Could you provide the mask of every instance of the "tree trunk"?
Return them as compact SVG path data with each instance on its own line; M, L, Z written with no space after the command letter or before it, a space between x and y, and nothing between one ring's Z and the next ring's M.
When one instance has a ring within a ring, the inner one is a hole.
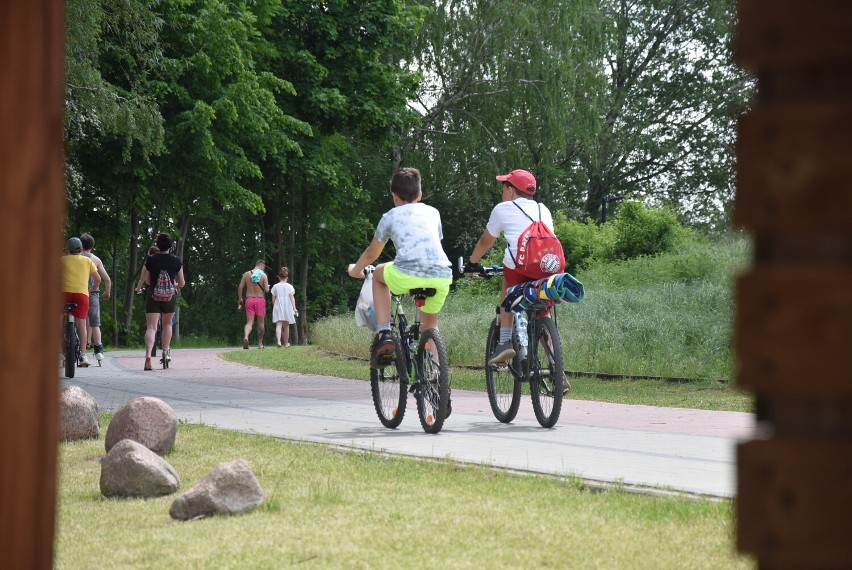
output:
M123 344L126 345L131 334L133 318L134 287L137 273L138 253L138 241L139 217L137 209L133 207L130 212L130 236L128 256L128 262L124 292L124 299L125 315L124 330L125 336Z
M306 248L302 247L300 258L299 278L300 282L299 291L297 298L297 306L299 310L296 329L297 337L297 341L301 344L308 344L307 325L308 317L306 305L308 280L308 254ZM302 230L301 243L304 247L308 240L308 226L307 222L309 215L308 192L304 190L301 194L301 213L300 222Z
M190 218L190 214L185 214L182 219L180 225L181 238L178 244L177 250L175 254L182 260L183 264L184 278L188 282L190 273L185 256L187 238ZM178 341L181 339L181 321L180 317L181 307L179 302L176 307L176 311L175 320L173 328L173 338Z
M308 344L307 325L307 311L306 306L308 278L308 255L306 251L301 254L300 267L300 280L299 295L297 301L297 306L299 309L299 315L297 318L297 339L300 344Z
M600 176L596 174L590 176L590 183L587 197L585 205L585 210L588 217L598 222L603 221L601 217L603 201L606 198L607 188Z
M117 241L113 241L112 248L112 269L111 273L113 280L111 294L112 305L113 325L113 338L112 342L113 346L119 346L118 309L118 303L115 302L115 294L118 290L117 257Z

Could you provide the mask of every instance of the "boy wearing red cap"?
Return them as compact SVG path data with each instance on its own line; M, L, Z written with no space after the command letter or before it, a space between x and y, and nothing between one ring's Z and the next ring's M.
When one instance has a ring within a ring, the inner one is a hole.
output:
M518 238L530 224L530 220L540 220L553 231L552 214L546 206L533 200L536 190L536 179L529 171L518 169L504 175L499 175L495 178L502 183L502 200L493 208L485 230L475 247L464 272L476 272L482 270L479 261L492 246L501 234L505 237L507 244L503 260L503 286L501 290L501 303L505 296L508 288L537 278L526 275L516 269L517 249ZM512 332L513 314L501 308L500 315L500 341L489 360L490 364L511 360L516 354L512 344Z

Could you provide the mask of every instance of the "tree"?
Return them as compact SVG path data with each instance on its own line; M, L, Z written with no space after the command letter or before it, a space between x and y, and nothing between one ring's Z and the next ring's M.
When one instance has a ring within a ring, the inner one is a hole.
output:
M734 120L745 108L752 88L749 77L734 65L729 47L734 23L734 5L730 0L656 0L640 2L629 0L604 0L600 2L605 49L603 73L604 88L587 99L593 111L588 114L597 118L590 130L571 140L565 151L566 169L574 186L587 188L584 207L587 216L600 220L607 196L632 197L674 205L684 218L694 221L722 218L733 193L732 179Z
M371 227L386 200L387 184L392 168L390 153L394 134L408 127L411 117L406 107L417 86L417 76L398 63L418 22L418 14L399 0L382 0L363 3L346 0L328 0L320 4L307 0L299 0L288 3L270 27L270 41L276 50L267 63L274 74L292 79L296 94L280 94L279 103L285 111L310 123L313 133L298 138L303 154L288 159L286 172L273 168L267 170L269 208L264 227L267 242L276 246L278 259L287 259L299 306L299 342L304 342L311 310L328 311L340 302L339 280L345 273L345 260L354 260L365 244L364 237ZM313 306L308 308L309 284L312 290Z
M489 211L500 198L495 176L516 168L530 169L537 175L541 198L549 203L568 204L575 189L566 186L560 166L564 161L564 151L578 129L590 121L584 100L598 76L599 45L596 41L599 25L595 2L588 0L568 2L558 0L524 3L506 0L422 2L433 8L416 45L411 62L425 77L415 105L423 121L410 132L402 146L402 156L423 170L427 197L441 210L445 228L445 242L451 256L468 253L481 233Z
M507 0L422 1L432 8L412 62L426 77L415 105L424 120L406 139L402 152L426 171L451 231L450 241L469 249L482 227L469 219L483 219L495 201L493 175L520 166L536 173L541 199L575 218L602 219L607 198L631 197L671 205L691 221L723 217L731 194L733 124L737 114L745 108L751 89L750 79L733 65L729 47L735 12L731 0L649 0L545 1L527 4Z
M140 191L139 181L152 171L151 158L163 152L163 119L157 102L145 89L147 81L160 70L161 57L160 32L162 21L150 8L149 3L136 0L69 0L66 4L66 158L69 233L78 235L83 230L94 233L99 251L111 253L103 259L113 279L115 292L111 301L101 308L105 326L112 324L113 342L118 343L118 296L119 288L117 256L125 251L118 241L127 235L136 235L134 225L138 221L132 205ZM125 332L129 329L133 300L131 287L132 271L124 283ZM136 258L131 256L130 263L135 270Z

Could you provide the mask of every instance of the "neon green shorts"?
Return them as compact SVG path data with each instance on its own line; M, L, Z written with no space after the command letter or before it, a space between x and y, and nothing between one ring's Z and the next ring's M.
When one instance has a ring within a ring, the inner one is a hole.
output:
M434 314L439 313L444 304L452 281L451 277L442 278L438 277L420 277L407 275L395 268L393 262L384 263L384 280L393 294L399 295L408 293L412 288L434 288L436 292L435 296L425 298L425 305L420 309L425 313Z

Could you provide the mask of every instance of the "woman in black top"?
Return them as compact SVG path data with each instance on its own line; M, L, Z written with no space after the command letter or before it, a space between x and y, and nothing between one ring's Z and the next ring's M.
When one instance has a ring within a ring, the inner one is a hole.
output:
M162 313L162 357L170 361L170 343L172 335L172 318L176 308L176 290L169 300L155 299L155 292L161 272L165 272L171 285L176 289L182 288L185 284L181 259L169 252L173 243L168 233L161 233L157 236L156 243L159 252L148 257L143 268L140 283L149 283L145 301L146 308L145 359L144 370L152 370L150 354L155 340L158 321Z

